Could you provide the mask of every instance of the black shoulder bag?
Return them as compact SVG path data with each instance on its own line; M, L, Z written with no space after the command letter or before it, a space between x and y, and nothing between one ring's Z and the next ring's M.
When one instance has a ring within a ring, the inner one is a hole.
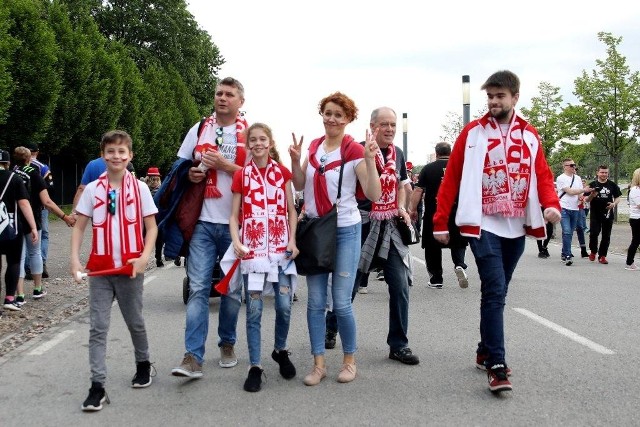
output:
M320 217L310 218L306 215L297 223L296 238L296 244L300 252L295 259L297 273L304 276L331 272L335 269L336 246L337 244L336 238L338 213L338 206L341 196L341 190L344 162L343 160L340 169L337 198L330 211Z

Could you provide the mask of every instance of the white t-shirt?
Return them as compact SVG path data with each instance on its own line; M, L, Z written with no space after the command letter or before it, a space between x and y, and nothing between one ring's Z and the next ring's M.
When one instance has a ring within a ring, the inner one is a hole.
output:
M232 175L222 171L218 171L217 176L217 187L222 195L220 198L208 198L204 199L202 210L199 219L206 222L222 224L228 224L231 213L232 205L232 194L231 189L232 179ZM236 123L223 127L223 142L218 151L230 162L235 163L236 159L236 147L237 143L236 134ZM177 154L179 158L193 160L194 150L197 144L197 133L200 122L198 122L188 132Z
M630 219L640 219L640 208L637 206L640 206L640 187L635 186L630 188L628 199L629 197L630 213Z
M338 227L344 227L353 225L361 222L361 217L357 205L355 194L357 178L355 170L357 165L365 159L361 158L344 163L341 191L341 199L338 205ZM313 185L313 179L315 172L315 168L308 162L306 173L306 177L304 191L305 211L311 217L318 217L317 208L315 204L315 195ZM325 174L329 198L334 204L337 196L340 167L339 165L331 170L326 170ZM330 153L326 153L322 144L318 148L316 155L318 162L323 155L327 154L327 159L325 165L341 159L340 148L336 149Z
M99 180L91 182L86 186L76 207L76 211L80 214L87 216L94 219L94 205L96 189ZM117 268L122 266L120 238L120 224L117 205L115 215L107 214L112 220L111 234L114 266ZM150 191L146 183L138 180L141 200L142 213L143 217L155 215L158 211ZM116 203L119 202L120 189L116 189ZM99 211L104 213L104 210Z
M563 193L562 189L566 187L577 189L583 189L582 180L576 173L573 177L568 175L564 174L559 175L556 181L556 185L557 193L559 197ZM572 210L579 210L579 194L573 195L567 193L560 198L560 202L561 208Z

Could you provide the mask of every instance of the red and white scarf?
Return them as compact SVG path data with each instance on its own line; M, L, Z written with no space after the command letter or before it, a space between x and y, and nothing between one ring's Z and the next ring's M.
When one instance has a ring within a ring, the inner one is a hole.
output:
M490 118L486 131L488 139L487 152L485 158L482 177L482 212L486 215L500 214L506 217L525 217L530 184L531 172L533 166L531 162L532 158L529 146L523 141L523 130L520 126L520 121L515 120L515 113L506 134L503 134L500 125L494 118ZM470 145L474 141L467 141Z
M344 135L340 148L341 159L332 162L324 165L325 174L320 172L320 163L316 157L318 149L325 139L325 135L311 142L308 157L309 163L315 170L313 180L315 203L318 212L318 216L323 216L331 209L334 202L330 200L325 175L327 171L341 166L342 162L346 163L363 156L363 147L359 144L349 135Z
M372 207L369 216L373 219L382 221L390 219L398 215L398 181L396 173L396 152L394 144L390 144L388 147L386 163L381 150L379 150L375 158L376 167L380 175L381 187L382 192L379 200L372 202Z
M216 130L220 127L217 123L215 113L206 119L194 150L194 160L200 160L203 153L210 151L219 151L219 147L217 143L218 137ZM239 114L236 119L236 138L237 142L236 149L235 164L239 166L244 166L246 161L247 155L245 147L246 140L245 131L249 125L242 115ZM217 170L213 169L207 169L206 184L204 198L219 198L223 195L217 187Z
M284 176L278 163L271 159L262 172L252 160L242 171L242 210L241 214L242 242L251 250L242 260L242 273L268 273L277 262L283 259L289 240L289 226L287 218L287 203Z
M116 211L119 221L119 234L122 266L130 259L138 258L143 250L144 244L142 229L143 225L142 207L140 193L137 179L130 172L125 171L116 205ZM109 201L108 194L111 189L106 171L98 178L95 195L92 220L93 224L92 250L86 267L91 271L96 271L119 267L114 264L112 234L112 220L114 216L108 212Z

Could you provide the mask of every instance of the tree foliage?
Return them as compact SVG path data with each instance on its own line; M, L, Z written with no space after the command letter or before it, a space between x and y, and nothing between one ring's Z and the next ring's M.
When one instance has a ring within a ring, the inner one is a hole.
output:
M559 94L560 88L543 81L538 85L539 94L531 99L531 108L521 108L521 112L536 129L540 137L542 143L545 156L549 156L551 152L562 139L572 136L571 132L563 119L561 106L563 97Z
M622 154L629 145L636 143L640 133L640 80L638 71L631 72L624 56L618 51L618 47L622 41L621 37L617 38L606 32L599 32L597 38L607 46L607 58L603 60L596 60L596 69L592 70L590 74L583 70L582 75L575 80L575 88L574 92L580 104L568 106L565 110L566 118L573 127L575 132L583 135L592 134L595 142L600 145L613 161L614 165L614 180L618 180L619 172L619 165Z

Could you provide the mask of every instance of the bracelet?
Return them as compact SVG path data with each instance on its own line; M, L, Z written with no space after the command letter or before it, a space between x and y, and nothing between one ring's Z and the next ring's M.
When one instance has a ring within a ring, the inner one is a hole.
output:
M60 219L64 220L64 219L66 216L67 215L63 213L63 215L59 217Z

